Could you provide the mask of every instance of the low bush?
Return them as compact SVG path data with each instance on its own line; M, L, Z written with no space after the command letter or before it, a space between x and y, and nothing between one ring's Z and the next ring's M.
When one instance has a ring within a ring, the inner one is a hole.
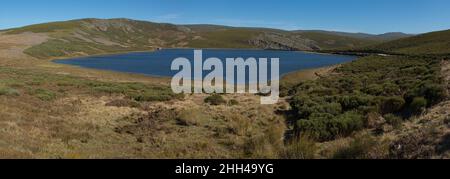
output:
M140 83L90 83L88 84L94 92L101 93L105 93L110 95L115 94L122 94L133 100L140 102L165 101L168 101L174 99L181 99L185 96L182 94L177 94L173 93L169 87L162 87L147 85Z
M224 97L218 94L214 94L210 96L206 98L205 98L204 102L211 105L222 105L227 104L227 101L223 98Z
M429 103L428 105L433 105L438 103L446 99L447 95L446 93L446 89L443 85L432 83L431 82L423 85L421 89L421 94L423 94Z
M132 100L126 99L116 99L118 100L114 100L106 104L106 106L124 107L128 107L137 108L141 106L140 103L137 102Z
M332 140L339 136L343 136L348 135L355 131L362 129L361 124L366 119L368 114L373 113L387 115L391 123L397 126L402 121L387 114L397 114L400 119L408 118L412 111L420 111L426 107L429 107L443 100L447 97L440 71L439 62L429 58L393 56L388 57L368 56L343 65L335 70L335 74L320 79L315 81L307 81L296 84L291 84L289 89L283 89L293 96L290 101L292 117L295 125L296 133L310 133L319 140Z
M237 100L233 99L232 98L229 102L230 107L231 106L235 106L240 104L239 103Z
M0 96L4 95L9 96L19 96L20 94L18 90L12 88L4 87L0 87Z
M417 114L422 112L427 107L428 103L426 99L422 97L418 97L414 98L410 105L410 110L411 108L412 112Z
M354 95L352 96L343 96L339 98L339 101L345 111L356 109L361 106L368 106L371 100L370 98L366 96Z
M313 115L311 119L305 120L299 120L296 125L296 131L300 131L300 134L305 134L303 133L309 134L313 137L321 141L333 140L338 136L347 136L351 134L356 131L363 129L365 123L364 118L362 115L355 112L348 112L338 116L329 115L331 114Z
M37 89L33 91L33 95L40 99L40 100L47 101L51 101L55 99L56 99L56 93L53 92L49 90L43 89Z
M393 114L387 114L385 115L384 116L384 117L386 121L389 125L391 125L395 128L400 128L403 122L403 119L402 118L397 116Z
M382 99L382 103L380 107L382 109L380 109L383 114L392 113L394 113L400 111L404 106L406 102L405 101L402 97L394 96L396 97L387 97Z
M117 86L95 86L97 87L93 87L93 90L97 92L103 93L107 93L111 95L111 94L120 93L124 93L125 91L126 90Z

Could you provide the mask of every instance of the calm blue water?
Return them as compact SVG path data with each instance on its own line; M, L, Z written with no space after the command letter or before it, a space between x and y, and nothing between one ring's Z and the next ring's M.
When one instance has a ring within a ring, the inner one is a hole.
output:
M190 59L193 65L194 54L192 49L166 49L161 51L149 52L143 52L114 55L97 56L60 60L55 60L56 63L74 65L82 67L104 70L109 70L121 72L135 73L156 76L163 76L170 77L176 74L178 71L171 71L171 64L173 59L180 57L184 57ZM234 58L241 57L245 59L250 57L259 58L280 58L280 76L284 75L288 73L305 69L323 67L348 62L353 60L356 58L351 56L331 55L307 53L303 52L285 51L248 50L211 49L203 50L203 58L204 60L210 57L215 57L219 58L225 63L225 58ZM203 72L207 74L209 72Z

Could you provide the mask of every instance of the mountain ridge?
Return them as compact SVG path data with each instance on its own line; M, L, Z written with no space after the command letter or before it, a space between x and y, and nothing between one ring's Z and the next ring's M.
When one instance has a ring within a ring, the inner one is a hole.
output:
M320 30L297 30L293 32L316 32L330 34L342 36L351 37L355 38L372 40L381 41L387 41L394 40L407 37L416 36L413 34L409 34L401 32L388 32L380 34L374 34L358 32L353 33L351 32L332 31Z
M243 27L233 27L227 26L202 24L192 25L178 25L167 23L159 23L123 18L108 19L87 18L74 20L53 22L38 24L18 28L8 29L3 34L17 34L29 32L49 34L50 39L46 42L26 49L25 53L36 58L43 59L55 58L71 56L90 55L105 53L148 50L163 48L244 48L288 50L316 51L320 50L333 49L353 48L372 45L380 43L380 41L319 32L310 32L288 31L279 29Z
M450 30L444 30L438 31L417 35L412 37L399 39L392 41L379 44L366 48L361 49L363 50L376 51L380 51L388 53L405 54L410 54L417 55L422 54L435 55L450 54Z

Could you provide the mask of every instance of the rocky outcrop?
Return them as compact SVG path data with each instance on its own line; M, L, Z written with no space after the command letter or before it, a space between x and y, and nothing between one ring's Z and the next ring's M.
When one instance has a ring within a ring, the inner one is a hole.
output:
M307 51L320 50L320 47L314 41L307 39L305 39L298 35L288 35L276 33L264 33L253 39L249 41L250 45L255 46L259 48L265 49L286 50L303 50Z

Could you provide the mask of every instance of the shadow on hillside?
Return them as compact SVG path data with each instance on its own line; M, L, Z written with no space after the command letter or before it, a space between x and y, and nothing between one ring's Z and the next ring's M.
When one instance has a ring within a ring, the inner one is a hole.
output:
M280 109L275 111L276 114L284 117L286 124L286 126L288 126L287 130L285 132L285 136L284 134L285 141L289 141L291 139L295 137L297 137L295 133L295 129L292 127L288 127L291 126L295 126L296 121L297 123L297 118L295 112L294 112L291 110L280 110Z
M450 134L446 134L448 135L445 135L440 143L439 147L438 148L438 153L442 154L447 152L450 151Z

